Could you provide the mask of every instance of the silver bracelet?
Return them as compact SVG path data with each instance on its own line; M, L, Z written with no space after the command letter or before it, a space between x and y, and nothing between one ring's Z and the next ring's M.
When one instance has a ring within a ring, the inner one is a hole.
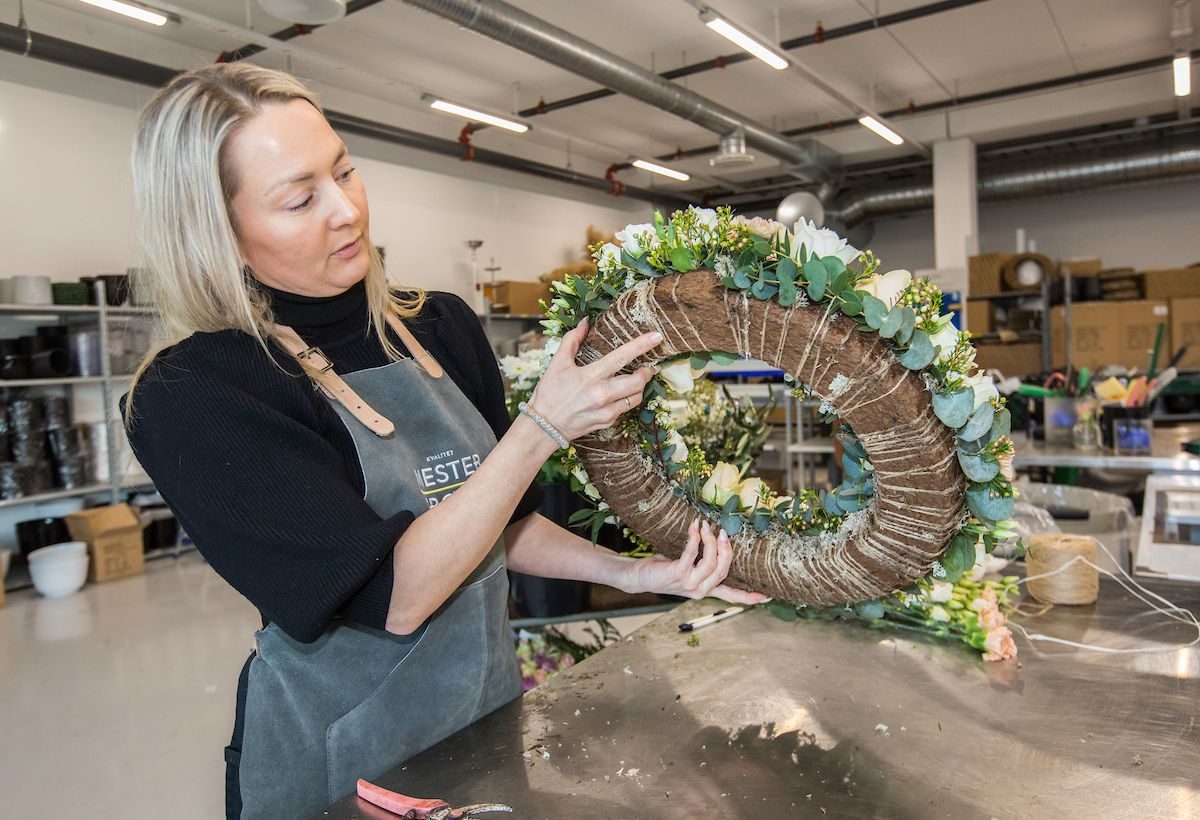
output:
M565 449L569 448L569 443L562 433L549 422L539 414L526 402L521 402L518 406L519 412L527 416L531 419L548 435L553 438L560 448Z

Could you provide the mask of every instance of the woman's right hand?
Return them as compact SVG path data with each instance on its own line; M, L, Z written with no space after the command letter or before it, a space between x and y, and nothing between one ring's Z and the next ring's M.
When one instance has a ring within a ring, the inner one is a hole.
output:
M578 326L566 334L529 400L534 409L570 440L613 425L619 417L641 403L644 387L657 371L658 367L644 366L629 374L616 375L631 363L661 344L662 338L658 333L644 334L611 351L598 361L580 367L575 362L577 353L588 331L586 317Z

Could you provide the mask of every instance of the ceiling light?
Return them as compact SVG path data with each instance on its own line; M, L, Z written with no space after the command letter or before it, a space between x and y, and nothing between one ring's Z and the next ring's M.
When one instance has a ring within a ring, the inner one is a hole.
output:
M81 1L97 7L133 18L157 26L164 26L169 19L166 15L137 6L114 0L83 0Z
M788 67L788 61L763 43L757 40L728 22L711 9L701 11L700 18L707 27L729 40L744 50L775 69L782 70Z
M904 141L900 136L885 125L871 116L863 116L858 120L860 124L872 131L893 145L901 145Z
M690 180L690 175L659 165L639 159L632 162L632 165L637 168L665 176L680 181L686 181Z
M524 133L531 129L528 125L444 100L432 95L427 94L422 96L422 100L430 104L431 108L465 118L474 121L488 124L518 133Z
M1191 64L1189 55L1184 54L1176 57L1173 61L1174 85L1174 92L1175 96L1182 97L1190 95Z
M260 7L270 16L282 21L307 25L326 25L343 18L346 13L346 0L259 0Z

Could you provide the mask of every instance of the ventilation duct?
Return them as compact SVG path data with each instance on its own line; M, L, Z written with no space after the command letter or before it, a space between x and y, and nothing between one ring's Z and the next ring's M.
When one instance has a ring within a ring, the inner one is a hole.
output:
M403 0L408 4L445 18L463 27L694 123L724 137L741 129L748 145L783 161L788 171L812 183L832 179L834 168L812 142L799 143L662 77L501 0Z
M747 165L754 162L755 157L747 152L746 140L744 131L739 128L733 132L722 136L719 142L718 154L709 160L710 165L714 167Z

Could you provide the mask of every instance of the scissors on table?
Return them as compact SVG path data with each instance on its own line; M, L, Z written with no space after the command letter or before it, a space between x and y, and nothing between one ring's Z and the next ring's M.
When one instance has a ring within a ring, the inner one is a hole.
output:
M460 820L491 812L513 812L512 808L506 805L491 803L481 803L452 808L445 800L414 798L382 788L361 778L357 783L357 793L359 797L379 807L398 815L406 820Z

